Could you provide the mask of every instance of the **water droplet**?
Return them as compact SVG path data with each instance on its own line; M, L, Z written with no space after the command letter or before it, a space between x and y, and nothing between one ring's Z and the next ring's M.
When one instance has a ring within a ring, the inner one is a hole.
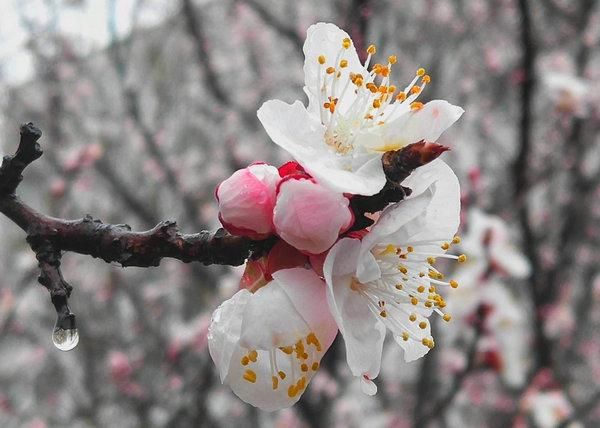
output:
M67 314L59 314L53 330L52 341L56 348L63 351L69 351L76 347L79 341L79 336L75 321L75 315L71 313Z

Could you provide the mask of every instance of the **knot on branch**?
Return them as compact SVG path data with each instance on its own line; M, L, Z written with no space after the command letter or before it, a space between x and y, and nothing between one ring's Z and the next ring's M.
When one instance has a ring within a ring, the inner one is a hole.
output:
M28 165L37 159L44 153L37 141L42 135L42 131L31 123L28 123L21 126L20 131L20 140L18 148L14 156L5 156L0 167L0 195L11 195L15 193L16 189L22 180L22 172Z

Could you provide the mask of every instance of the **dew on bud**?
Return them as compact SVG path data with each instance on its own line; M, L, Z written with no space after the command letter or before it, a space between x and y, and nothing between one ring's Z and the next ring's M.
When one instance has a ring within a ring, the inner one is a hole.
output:
M52 341L56 348L62 351L69 351L75 348L79 341L79 336L75 321L75 315L71 313L67 314L59 314L52 334Z

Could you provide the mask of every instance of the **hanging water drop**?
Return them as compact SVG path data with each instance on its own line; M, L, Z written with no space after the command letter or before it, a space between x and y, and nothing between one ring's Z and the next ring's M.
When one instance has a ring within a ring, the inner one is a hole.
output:
M79 341L79 336L77 328L76 329L75 315L71 313L59 314L52 334L52 341L56 348L63 351L69 351L76 347Z

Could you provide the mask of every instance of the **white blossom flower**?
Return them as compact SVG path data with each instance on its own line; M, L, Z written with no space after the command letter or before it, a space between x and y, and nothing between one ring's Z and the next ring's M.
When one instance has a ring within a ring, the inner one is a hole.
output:
M376 194L384 185L386 180L381 161L382 154L422 140L433 142L462 115L463 109L440 99L423 104L415 100L430 81L424 69L419 69L409 85L401 91L391 83L391 68L397 61L396 56L389 56L386 65L377 63L368 69L376 49L372 44L367 50L368 54L365 64L361 63L347 33L332 24L318 23L309 28L304 46L305 62L304 66L305 82L304 90L308 96L308 108L298 101L290 105L278 100L267 101L258 111L258 116L272 140L288 152L314 177L322 184L338 192L366 195Z
M555 72L545 72L542 76L542 81L548 90L547 95L555 104L556 109L562 112L574 114L579 117L585 117L589 111L589 104L591 92L591 85L589 81L571 74Z
M376 223L362 240L347 238L340 240L330 251L324 265L324 274L328 287L328 302L345 341L348 363L353 374L361 377L364 393L375 394L376 388L371 380L378 375L386 328L392 332L395 340L403 348L405 361L412 361L425 355L434 344L427 318L435 311L449 321L451 316L442 312L446 302L437 289L447 286L456 287L455 281L443 282L443 276L434 266L437 258L458 259L461 263L467 257L444 254L451 244L460 241L454 234L458 228L460 204L458 180L450 168L439 159L416 170L403 184L413 189L413 196L384 210Z
M241 290L223 304L214 312L208 336L210 354L219 371L222 382L228 384L236 395L248 403L264 410L271 411L291 406L297 401L318 369L321 358L333 341L337 333L337 326L327 307L325 293L326 285L313 271L302 268L280 270L272 274L273 280L253 293L245 289Z

